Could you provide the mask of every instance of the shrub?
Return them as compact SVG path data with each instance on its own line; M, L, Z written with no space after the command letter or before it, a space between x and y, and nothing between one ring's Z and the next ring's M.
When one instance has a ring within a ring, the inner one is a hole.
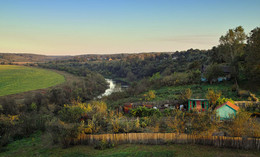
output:
M175 72L175 73L169 76L167 76L163 77L162 82L162 84L166 86L181 85L185 85L190 83L190 78L189 73L185 73Z
M106 116L107 114L107 104L105 102L101 101L94 101L89 104L92 108L93 111L92 111L96 116L97 119L99 119Z
M85 133L90 134L97 133L101 130L101 126L100 126L98 121L97 120L95 116L93 116L92 119L88 119L88 123L86 128L85 129Z
M165 117L170 116L172 115L173 109L166 108L165 110L164 108L163 114Z
M191 98L192 94L192 90L189 88L188 87L185 91L181 92L181 94L178 99L179 99L179 101L183 103L186 102L187 102L187 100Z
M223 97L222 98L218 98L216 102L217 106L220 105L221 105L228 101L234 104L234 102L231 98L227 98Z
M206 98L209 99L210 103L210 104L215 105L217 101L221 95L221 92L219 91L215 91L211 89L209 89L206 95Z
M207 112L205 112L194 114L190 117L190 125L187 130L190 133L198 135L212 135L213 132L218 130L221 126L222 124L218 122L217 121L216 115L215 112L205 111Z
M149 90L148 93L144 94L143 97L144 95L144 100L149 101L155 99L156 95L155 96L155 91L153 90Z
M240 111L239 111L235 118L229 122L227 126L227 130L228 130L231 136L237 136L242 137L240 136L256 137L260 137L260 125L257 121L256 119L251 117L251 113L242 110Z
M80 121L81 117L85 116L87 113L87 109L86 104L82 103L78 103L74 105L64 105L64 106L60 112L59 110L59 116L61 119L63 121L71 123L75 123Z
M76 141L77 143L77 138L83 130L82 126L78 123L65 123L62 121L56 118L54 119L52 119L48 124L48 128L52 136L53 142L56 143L60 142L62 143L64 147L68 147L70 145L75 144Z
M248 98L250 96L250 92L246 90L239 90L238 92L238 96Z
M172 132L180 133L184 133L186 125L185 127L185 123L186 123L185 113L181 111L177 110L174 111L174 116L172 117L168 117L166 123L169 131Z
M11 121L9 116L4 115L0 115L0 146L4 146L8 144L11 139L13 134L14 134L15 128L14 122Z
M104 138L103 140L97 141L94 146L94 148L100 150L104 150L110 148L112 148L116 145L110 141L108 143Z
M256 96L256 95L250 92L251 101L252 100L258 102L259 100Z
M160 117L162 115L160 111L157 109L153 109L155 108L147 109L149 108L139 106L138 108L133 109L132 108L130 112L132 116L137 117L149 117L155 115L158 117Z
M120 129L119 120L120 119L116 118L112 120L112 125L113 129L112 130L114 133L118 133Z
M2 107L2 113L7 114L5 115L12 114L10 115L15 115L19 113L19 110L17 105L15 101L13 100L15 99L2 98L4 99L0 99L0 103Z
M134 122L134 125L133 130L136 132L140 132L140 122L138 117Z
M160 72L156 72L158 73L154 73L152 77L150 77L149 81L154 82L160 79L161 77Z
M36 111L37 110L37 106L36 103L32 103L30 107L32 111Z
M152 122L150 117L143 117L141 118L140 119L140 123L142 128L144 128L148 126L151 126Z

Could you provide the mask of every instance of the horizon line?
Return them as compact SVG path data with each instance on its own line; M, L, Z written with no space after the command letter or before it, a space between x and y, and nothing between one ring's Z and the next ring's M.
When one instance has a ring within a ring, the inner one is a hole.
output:
M204 49L192 48L188 48L190 49L183 50L167 51L158 51L136 52L122 52L106 53L86 53L71 55L67 54L55 55L43 54L39 53L17 52L0 52L0 54L23 54L34 55L51 56L55 57L56 56L61 56L59 57L66 56L75 56L92 55L112 55L129 54L141 54L148 53L146 54L151 53L171 53L187 51L192 49L193 50L197 50L206 51L211 49ZM213 45L212 49L214 47Z

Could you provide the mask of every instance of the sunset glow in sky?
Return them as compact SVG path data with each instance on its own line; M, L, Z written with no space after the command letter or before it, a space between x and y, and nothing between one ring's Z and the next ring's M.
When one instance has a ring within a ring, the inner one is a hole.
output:
M27 53L32 53L50 55L65 55L117 53L156 52L167 52L181 50L186 50L190 48L209 49L218 44L219 37L225 34L228 29L242 25L247 33L251 30L260 25L260 0L155 0L0 0L0 52Z

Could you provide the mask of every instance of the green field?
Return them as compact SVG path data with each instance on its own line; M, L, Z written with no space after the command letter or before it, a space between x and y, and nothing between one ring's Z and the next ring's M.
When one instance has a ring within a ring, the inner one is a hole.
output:
M33 90L46 88L59 84L65 81L65 77L61 75L49 70L47 70L35 68L20 66L8 65L0 65L0 96L9 95Z
M66 149L59 145L54 145L49 135L38 132L30 137L15 141L9 144L8 146L0 148L0 157L29 157L34 156L45 157L49 156L58 157L95 157L93 156L102 157L133 157L131 156L140 157L192 157L190 156L199 157L232 157L245 156L256 157L260 155L260 152L256 151L248 150L244 150L224 148L220 148L209 146L199 145L179 144L157 145L141 145L129 144L117 145L113 148L108 149L104 150L100 150L94 149L94 146L87 145L83 145L73 146Z

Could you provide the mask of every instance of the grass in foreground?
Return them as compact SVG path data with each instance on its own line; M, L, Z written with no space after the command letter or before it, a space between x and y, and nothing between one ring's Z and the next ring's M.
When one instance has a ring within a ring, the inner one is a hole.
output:
M235 157L242 156L251 157L255 157L260 156L260 152L223 148L218 148L210 146L196 145L182 145L178 144L164 145L139 145L129 144L119 145L113 148L104 150L96 150L93 146L83 145L74 146L69 148L65 149L58 145L52 145L50 141L50 137L46 135L42 136L41 133L37 133L30 137L20 140L13 142L6 147L0 148L0 157L21 157L40 156L45 157L49 156L66 157L83 157L87 156L110 157L126 157L130 156L145 157L157 157L155 156L164 157L188 157L192 156L199 157L211 157L220 156L227 157L225 156Z
M64 76L49 70L20 66L8 65L0 65L0 96L8 95L13 94L29 91L38 89L47 88L61 83L65 81L65 80Z

